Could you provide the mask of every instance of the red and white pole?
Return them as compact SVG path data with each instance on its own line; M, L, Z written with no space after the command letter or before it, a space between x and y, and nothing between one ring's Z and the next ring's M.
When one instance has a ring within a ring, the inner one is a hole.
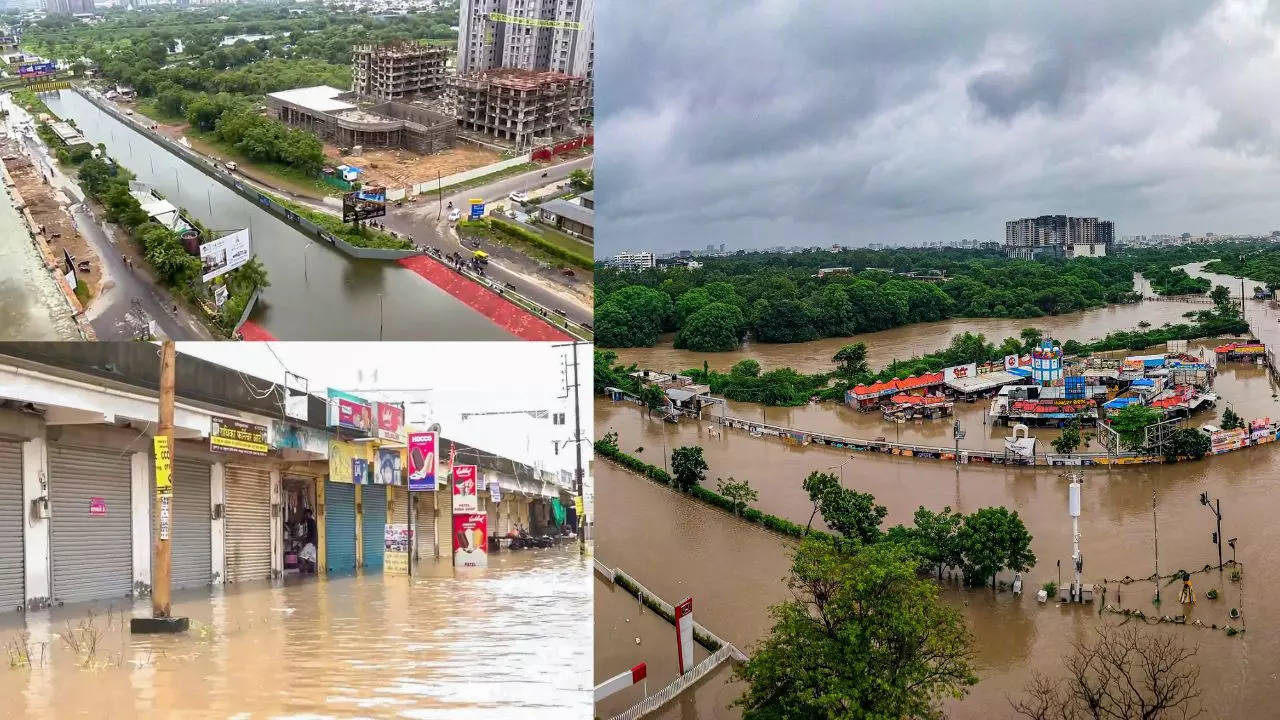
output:
M647 698L647 668L646 663L642 662L630 670L619 674L603 682L595 687L594 699L597 703L602 699L632 686L640 681L646 681L645 694Z

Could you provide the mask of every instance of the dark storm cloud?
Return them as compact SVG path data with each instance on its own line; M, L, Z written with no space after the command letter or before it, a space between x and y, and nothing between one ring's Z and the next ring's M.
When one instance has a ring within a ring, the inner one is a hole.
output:
M1263 2L1064 3L1059 0L1004 2L872 2L775 0L751 2L654 0L600 3L597 114L600 250L701 248L709 243L751 246L1001 238L1004 219L1049 211L1114 217L1120 234L1193 231L1251 231L1271 228L1262 195L1279 182L1276 82L1280 81L1278 8Z

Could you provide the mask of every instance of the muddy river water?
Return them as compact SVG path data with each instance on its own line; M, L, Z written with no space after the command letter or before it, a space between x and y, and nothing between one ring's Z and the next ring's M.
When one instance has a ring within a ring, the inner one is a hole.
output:
M8 616L0 626L0 637L9 658L23 630L30 634L32 667L0 667L0 717L304 717L503 718L586 717L590 704L592 582L588 562L573 548L494 554L489 569L463 574L446 565L424 564L411 584L407 577L374 575L271 586L264 582L175 596L173 613L191 617L192 630L187 636L129 636L128 614L149 614L149 600L123 610L99 607L92 623L98 637L95 653L76 653L60 635L81 639L88 608L71 606L21 619Z
M944 581L943 599L961 609L975 638L980 681L965 699L945 706L950 718L1010 717L1009 697L1018 695L1033 669L1059 676L1060 660L1073 640L1086 639L1102 622L1117 623L1121 617L1079 607L1037 604L1033 594L1044 582L1058 579L1058 561L1069 569L1072 548L1066 482L1055 468L963 465L875 454L856 454L820 446L797 447L731 430L712 437L691 421L676 426L649 419L638 406L601 400L596 402L596 435L617 430L622 449L661 467L664 449L696 444L705 447L710 487L721 477L747 478L759 493L757 508L805 524L812 511L800 483L811 470L839 472L845 486L872 493L889 509L885 524L909 523L916 507L953 507L965 512L1002 504L1018 511L1030 530L1038 563L1026 576L1027 595L964 589ZM1150 576L1155 565L1153 541L1158 529L1160 574L1217 563L1212 514L1197 501L1201 490L1222 501L1224 537L1238 537L1236 555L1244 569L1242 583L1213 572L1195 576L1200 599L1189 615L1206 623L1226 624L1231 607L1241 608L1247 632L1234 637L1188 625L1151 625L1149 631L1174 634L1197 651L1206 717L1258 717L1280 691L1280 600L1272 590L1280 580L1280 567L1270 556L1280 537L1280 446L1274 443L1191 463L1084 469L1083 514L1080 520L1085 581ZM669 601L693 595L697 620L746 650L769 630L768 606L784 599L790 542L605 463L598 465L598 557L607 564L620 566ZM1216 388L1226 401L1245 417L1280 415L1272 384L1262 368L1223 364ZM768 419L861 435L882 421L829 404L788 410L769 408ZM681 719L739 717L725 706L737 693L717 674L665 713ZM1109 586L1107 602L1152 613L1155 587L1150 582ZM1280 342L1278 312L1265 303L1245 303L1255 332L1267 343ZM962 405L961 421L971 429L965 445L988 447L979 416ZM1175 306L1174 322L1189 306L1152 302L1128 319L1162 323L1145 311ZM1162 612L1178 615L1177 585L1161 584ZM951 331L933 331L913 352L933 350ZM901 430L933 438L933 431L908 424ZM759 406L730 407L730 414L761 413ZM778 363L794 365L815 352L806 351ZM1029 323L1057 334L1046 317ZM620 670L602 666L597 657L597 678ZM1222 594L1217 601L1203 597L1211 586Z

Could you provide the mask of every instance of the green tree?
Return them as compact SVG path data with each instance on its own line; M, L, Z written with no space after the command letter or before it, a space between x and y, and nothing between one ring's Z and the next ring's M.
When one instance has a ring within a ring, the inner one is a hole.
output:
M1043 339L1043 334L1040 329L1032 327L1024 328L1020 331L1020 337L1022 341L1022 354L1029 353L1034 347L1038 346Z
M758 493L750 487L749 480L737 481L732 476L727 480L717 479L717 492L732 502L734 514L739 515L752 503L758 500Z
M1221 428L1225 430L1231 430L1245 427L1245 422L1230 406L1224 411L1221 423Z
M1110 425L1118 435L1122 446L1126 449L1135 451L1142 449L1145 445L1145 428L1159 421L1163 416L1159 411L1144 405L1134 403L1126 406L1110 416Z
M925 561L935 570L939 577L945 568L960 567L962 563L962 556L959 544L959 532L964 519L963 515L955 512L948 506L940 512L933 512L920 505L915 513L913 527L896 526L888 531L886 538L911 548L912 552Z
M715 302L705 306L690 316L678 333L674 342L676 348L704 352L722 352L735 349L739 346L746 324L741 311L732 305Z
M569 173L569 178L572 185L583 190L589 190L593 189L593 174L585 169L575 169Z
M858 342L841 347L835 354L832 359L837 364L839 373L846 378L851 379L869 372L866 358L867 350L865 343Z
M672 451L671 464L675 486L682 491L688 492L705 480L708 467L703 455L703 448L696 446L683 446Z
M640 285L628 285L609 295L604 304L597 307L596 326L596 343L604 347L644 347L654 345L673 311L670 298L662 292Z
M1083 440L1080 431L1081 425L1078 417L1073 417L1067 423L1059 437L1054 439L1051 444L1057 453L1069 455L1077 450L1081 445Z
M651 416L653 411L661 409L665 406L667 397L663 389L657 385L653 384L647 384L641 387L639 395L641 400L648 410L648 415Z
M1215 306L1222 307L1229 305L1232 301L1231 291L1226 287L1219 285L1213 288L1209 295Z
M961 698L976 681L971 636L959 611L939 600L937 584L918 576L918 560L901 547L887 543L841 552L830 544L809 537L798 547L787 583L793 598L770 608L774 623L769 635L760 642L749 661L735 671L748 687L736 704L743 708L743 720L785 720L881 718L943 718L942 701Z
M759 362L753 359L747 358L734 363L730 371L731 375L742 377L747 377L754 378L759 376L761 368Z
M1030 547L1032 538L1016 511L1012 512L1003 507L987 507L965 517L957 537L966 584L979 586L989 579L994 589L997 573L1006 569L1015 572L1024 572L1035 565L1036 558Z
M1195 428L1181 428L1174 432L1164 446L1164 457L1167 462L1175 462L1181 457L1196 459L1204 457L1211 449L1211 440L1205 433Z
M888 510L884 506L876 504L873 495L842 488L836 475L814 471L804 481L802 485L814 506L807 528L811 526L814 515L821 513L824 522L828 527L846 537L867 544L875 543L883 537L880 526Z

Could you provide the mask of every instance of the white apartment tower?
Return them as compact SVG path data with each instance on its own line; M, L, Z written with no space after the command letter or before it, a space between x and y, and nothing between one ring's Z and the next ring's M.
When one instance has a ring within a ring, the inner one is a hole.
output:
M554 71L588 78L589 84L593 74L594 34L594 0L460 0L457 73L461 75L496 68L514 68L538 71Z

